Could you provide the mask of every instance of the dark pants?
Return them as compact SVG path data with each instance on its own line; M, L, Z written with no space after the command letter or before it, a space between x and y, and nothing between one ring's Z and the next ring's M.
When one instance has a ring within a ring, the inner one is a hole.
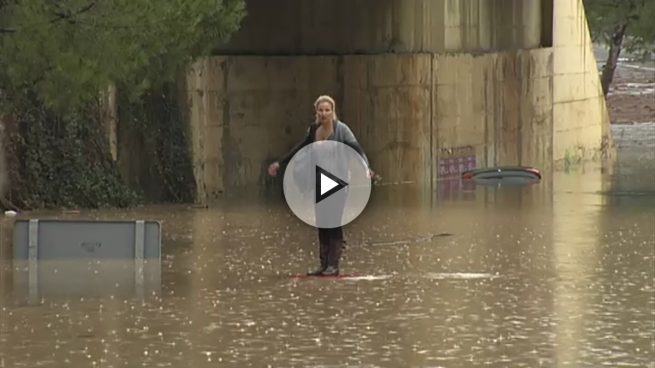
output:
M340 259L342 254L344 240L343 239L343 228L340 227L328 229L322 228L318 228L319 244L319 254L321 263L321 267L333 266L338 268Z
M332 228L318 228L319 245L319 252L321 264L321 269L330 266L338 268L342 253L344 241L343 227L339 226ZM336 224L335 218L341 223L341 219L345 207L348 190L344 188L341 195L336 195L328 200L331 201L323 205L323 211L316 213L317 219L317 223L327 223ZM321 216L336 216L333 218L321 218Z

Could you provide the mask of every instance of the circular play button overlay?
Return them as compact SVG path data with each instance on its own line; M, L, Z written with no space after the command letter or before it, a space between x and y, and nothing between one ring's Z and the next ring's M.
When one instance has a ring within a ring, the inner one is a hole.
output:
M354 220L364 209L369 199L371 190L371 181L368 175L368 167L360 154L348 145L339 142L326 140L315 142L304 147L296 153L290 161L284 174L283 185L285 198L289 207L296 216L309 225L320 228L333 228L343 226Z

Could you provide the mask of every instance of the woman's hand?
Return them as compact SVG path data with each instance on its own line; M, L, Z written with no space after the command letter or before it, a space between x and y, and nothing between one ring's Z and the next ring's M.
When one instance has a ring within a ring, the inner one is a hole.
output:
M381 180L381 176L380 176L370 169L369 170L368 168L367 173L368 178L372 180L374 184L375 184Z
M278 161L271 163L268 168L268 173L269 175L274 177L277 176L277 175L280 165Z

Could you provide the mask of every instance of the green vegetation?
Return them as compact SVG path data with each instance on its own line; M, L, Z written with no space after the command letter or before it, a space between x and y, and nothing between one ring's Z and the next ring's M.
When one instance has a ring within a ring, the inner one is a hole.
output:
M76 116L69 115L65 120L32 100L26 99L23 106L16 106L13 117L18 122L9 137L11 157L10 161L11 201L25 208L74 207L130 206L137 203L138 196L120 180L116 166L109 156L103 153L109 151L99 126L94 121L94 107L90 106Z
M167 188L164 196L174 200L188 200L190 196L188 180L189 162L185 135L180 114L169 106L158 109L159 114L153 114L149 103L161 103L154 96L160 95L169 96L175 80L189 63L200 56L208 55L215 46L225 41L238 27L245 13L244 0L0 0L0 114L7 125L4 144L7 148L11 201L22 207L43 207L76 206L80 207L127 206L135 204L139 196L126 186L110 156L107 142L101 127L101 92L111 85L118 86L122 112L129 111L129 119L121 119L122 127L149 139L156 151L151 157ZM173 115L162 116L167 111Z
M122 125L122 135L127 136L141 144L130 152L123 152L123 156L138 154L150 164L147 170L141 169L136 179L141 182L142 190L149 190L145 197L152 200L170 202L191 202L195 197L195 180L193 174L192 158L188 149L190 129L184 120L177 93L177 89L174 83L168 83L163 88L147 93L137 102L130 102L127 95L120 94L118 101L118 115ZM156 189L148 188L147 182L152 182L154 177L156 184Z
M625 50L632 54L647 56L655 52L655 1L651 0L584 0L585 9L593 40L602 43L608 47L609 51L608 57L603 69L601 79L604 94L607 95L621 51Z

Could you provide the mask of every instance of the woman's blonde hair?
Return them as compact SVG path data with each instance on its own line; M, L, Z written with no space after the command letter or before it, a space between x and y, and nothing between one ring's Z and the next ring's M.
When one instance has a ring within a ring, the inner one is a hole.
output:
M315 110L317 110L319 105L324 102L328 102L332 107L333 111L333 121L338 121L338 119L336 111L336 104L334 100L331 96L327 95L322 95L318 97L314 103ZM318 118L316 115L316 121L318 124Z

